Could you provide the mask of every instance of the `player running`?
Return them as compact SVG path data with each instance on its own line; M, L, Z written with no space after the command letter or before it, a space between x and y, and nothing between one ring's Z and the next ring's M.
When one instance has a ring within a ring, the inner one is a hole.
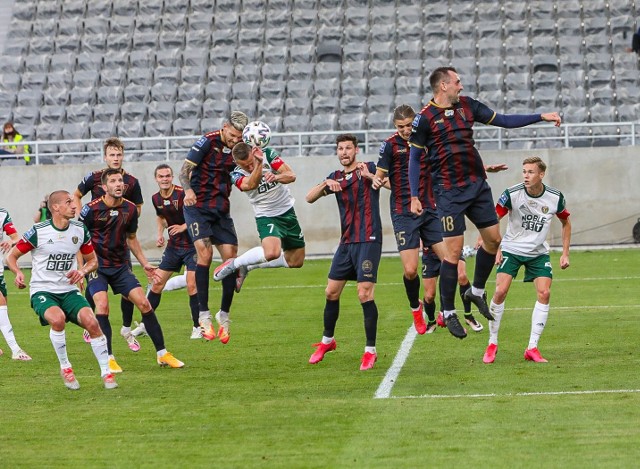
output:
M186 278L189 303L193 325L190 339L197 339L202 338L202 333L199 323L199 310L195 279L196 252L188 233L183 213L184 190L179 186L173 184L173 172L170 166L166 164L160 164L155 169L154 176L160 190L152 196L152 202L156 213L157 235L156 246L161 247L165 245L164 230L167 229L169 236L167 246L163 253L162 259L156 273L156 280L149 289L147 296L152 308L156 310L160 303L162 293L167 282L173 273L180 272L183 266L187 269Z
M134 204L123 197L124 187L122 175L117 169L109 169L103 172L102 179L105 195L98 199L93 200L82 208L80 219L87 226L98 255L99 266L97 272L91 274L88 278L87 290L96 305L96 315L101 328L105 332L109 354L109 365L112 372L122 372L121 368L116 361L111 348L111 325L109 321L109 304L107 292L110 285L114 294L121 294L135 304L142 314L142 319L146 330L156 349L158 365L174 368L184 367L183 363L166 350L162 330L155 313L137 279L131 270L130 251L135 256L152 282L156 268L150 265L143 252L136 234L138 226L138 213Z
M16 276L15 285L22 290L26 287L24 275L18 265L18 259L26 253L31 253L32 270L30 284L31 305L43 326L50 325L50 339L60 364L60 373L67 388L76 390L80 388L67 354L65 324L67 320L89 331L92 350L98 362L104 386L108 389L116 388L117 384L108 363L107 339L103 333L93 312L77 285L83 281L84 276L97 269L98 263L89 232L83 224L72 219L77 215L75 201L67 191L55 191L49 197L48 206L53 218L34 225L7 255L7 263ZM78 252L83 260L83 267L79 269L77 263Z

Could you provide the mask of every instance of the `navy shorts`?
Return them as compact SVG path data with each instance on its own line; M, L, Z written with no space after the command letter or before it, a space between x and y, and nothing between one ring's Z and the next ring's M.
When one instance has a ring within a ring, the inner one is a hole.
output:
M378 267L380 262L382 249L382 244L377 242L370 242L366 243L358 243L340 244L333 258L329 273L328 278L332 280L355 280L358 282L369 282L376 283Z
M491 189L486 181L483 179L462 188L456 187L446 190L440 184L433 187L443 237L458 236L464 234L466 228L465 221L465 214L478 229L496 225L498 221Z
M160 270L171 272L180 272L183 265L189 270L195 272L196 266L196 258L197 256L195 248L192 247L187 249L168 246L164 251L159 267Z
M188 228L189 235L193 241L209 238L214 245L227 244L234 245L238 245L238 241L233 221L228 213L222 213L218 210L197 208L193 206L186 206L183 210L184 217Z
M430 246L438 243L442 241L442 231L439 220L435 212L428 210L424 210L422 214L418 216L411 214L392 214L391 217L397 244L398 251L420 248L420 240L423 246Z
M114 294L121 294L127 296L135 288L142 286L131 270L130 266L124 264L124 266L109 268L98 268L98 270L93 272L88 275L87 287L87 291L92 298L97 293L103 291L107 292L110 285Z
M422 260L422 279L436 278L439 276L441 265L441 261L433 250L429 249L423 249Z

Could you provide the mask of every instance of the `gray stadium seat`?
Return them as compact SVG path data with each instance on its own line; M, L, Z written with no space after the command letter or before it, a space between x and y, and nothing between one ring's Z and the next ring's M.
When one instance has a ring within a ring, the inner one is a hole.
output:
M369 61L363 61L347 62L342 62L342 74L343 78L362 79L368 77L368 67Z
M241 82L234 82L232 85L232 98L239 99L257 99L258 95L258 81L243 81Z
M204 101L203 106L203 111L205 116L227 116L230 111L230 101L226 100L214 99L209 98Z
M390 96L383 95L385 96L370 96L366 99L367 109L369 113L373 112L384 113L391 113L393 106L393 101Z
M237 81L256 81L260 79L260 65L251 63L252 64L239 64L234 67L235 79Z
M43 93L43 100L45 105L66 105L68 101L69 97L69 91L65 88L46 88Z
M181 49L177 48L158 49L155 54L156 60L156 64L159 68L160 66L175 69L179 69L181 65Z
M393 127L392 118L392 114L388 112L369 112L366 119L368 127L371 129L390 129Z
M177 86L175 83L165 82L159 82L154 84L151 88L151 97L153 101L167 101L174 100L177 95Z
M100 86L96 92L96 96L98 103L118 103L122 102L122 98L123 90L121 86Z
M202 101L194 99L187 101L177 101L174 106L176 118L191 119L199 119L202 115Z
M309 80L313 78L314 74L315 65L312 63L290 63L288 67L289 79L292 80Z
M178 118L173 121L172 127L173 129L173 135L196 135L200 134L200 120L193 118Z
M42 122L35 127L35 139L40 140L55 140L59 139L61 135L62 129L60 122L49 123L45 122ZM54 150L49 146L41 147L41 152L43 148L46 151L57 151L57 145Z
M337 112L339 108L339 99L335 96L327 96L315 95L312 100L312 104L313 114L333 114Z
M263 79L259 84L259 94L261 98L268 98L272 99L274 98L283 99L285 94L285 89L281 81Z
M284 107L285 115L308 115L311 110L311 99L308 97L287 97L284 103Z
M65 107L58 105L45 105L40 107L40 123L56 124L60 124L65 117Z
M341 87L341 91L343 96L345 95L366 96L367 92L367 80L363 79L343 79L341 83L337 85ZM316 83L316 93L317 91L317 81Z
M74 123L79 122L88 121L92 121L92 110L88 103L83 103L79 104L71 104L66 106L66 121Z
M89 126L89 133L91 136L91 138L96 138L105 139L114 136L116 133L116 125L114 121L93 121Z
M83 51L77 55L77 67L76 65L77 70L84 70L97 71L101 67L103 59L103 55L99 53ZM56 54L52 58L52 64L56 59ZM68 54L69 57L73 57L73 54L69 53ZM72 62L70 62L69 65L71 67Z
M151 120L159 120L172 121L174 117L174 106L173 102L163 101L153 101L148 104L147 111L148 115Z
M141 120L126 121L122 120L116 123L117 131L117 136L121 138L135 138L144 136L143 133L144 122ZM127 150L135 150L140 149L140 142L126 142Z
M178 100L181 101L196 99L197 100L202 100L204 91L203 85L199 83L190 83L184 82L178 86Z
M305 98L309 98L313 96L314 86L314 82L310 80L287 80L286 86L287 96L296 98L298 97Z
M146 116L147 110L147 104L143 102L124 102L120 107L120 115L122 120L133 121L144 120Z
M391 78L375 76L369 79L369 93L376 95L393 96L395 93L395 80Z
M162 66L158 66L154 71L153 78L156 85L160 82L170 84L177 84L180 78L180 69L176 67Z
M182 58L182 62L183 66L204 67L208 67L208 54L201 50L191 48L187 47L181 52Z
M120 108L119 104L113 103L98 103L93 106L93 115L95 121L114 121L119 119L120 112Z
M318 96L328 96L335 97L339 96L340 92L340 82L338 78L329 78L327 79L316 79L314 84L315 94Z
M125 83L126 69L125 67L114 67L112 68L104 68L100 73L100 84L103 86L120 86Z
M369 63L369 77L383 77L392 78L396 76L396 65L395 60L371 60Z
M231 99L231 84L228 82L209 82L205 88L205 97L225 101Z

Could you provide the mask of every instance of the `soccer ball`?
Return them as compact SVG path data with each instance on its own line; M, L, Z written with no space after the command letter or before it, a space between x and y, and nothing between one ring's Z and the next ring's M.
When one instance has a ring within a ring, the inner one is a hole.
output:
M271 136L271 131L268 125L261 121L252 121L244 129L242 133L243 142L253 147L257 146L263 148L269 144Z
M462 250L462 256L465 258L469 258L475 256L477 251L475 249L468 245L465 245Z

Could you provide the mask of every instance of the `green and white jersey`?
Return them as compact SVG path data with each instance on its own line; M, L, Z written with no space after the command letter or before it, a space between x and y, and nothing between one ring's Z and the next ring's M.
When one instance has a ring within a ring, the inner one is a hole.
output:
M84 224L75 220L70 220L69 226L63 230L59 230L52 224L52 220L47 220L33 226L30 230L25 233L22 240L18 243L17 247L22 253L31 252L32 258L32 272L30 284L30 294L40 291L44 291L52 293L64 293L78 289L77 285L71 285L66 277L69 271L77 269L77 255L79 251L87 253L93 251L90 234Z
M566 208L566 203L563 194L558 190L543 184L543 192L539 196L533 197L527 193L525 187L522 183L504 190L497 204L497 214L504 215L508 209L508 223L506 232L503 237L501 245L502 249L510 253L526 257L536 257L549 252L549 246L546 240L554 214L561 218L566 218L570 215Z
M247 191L244 191L248 196L253 207L256 217L272 217L281 215L293 207L295 201L286 185L281 184L277 182L267 183L263 177L256 189ZM279 154L274 150L270 148L264 148L263 169L263 174L270 172L276 172L284 163ZM243 179L251 174L237 165L232 172L231 177L233 184L240 188Z
M7 210L3 208L0 208L0 242L4 241L4 234L10 235L17 232L14 226L11 218ZM0 276L2 276L4 272L4 263L0 258Z

